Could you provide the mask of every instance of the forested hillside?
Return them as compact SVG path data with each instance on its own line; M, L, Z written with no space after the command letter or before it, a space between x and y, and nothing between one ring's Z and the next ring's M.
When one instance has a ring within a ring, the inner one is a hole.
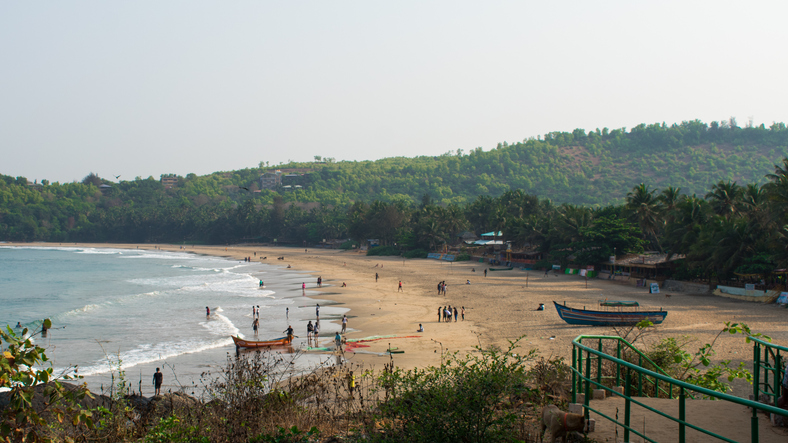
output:
M788 155L788 129L781 123L766 127L738 128L734 121L706 124L696 120L675 125L640 125L627 132L622 129L586 132L579 129L569 133L551 133L542 137L512 144L502 143L495 149L486 152L478 148L466 154L460 151L436 157L390 158L377 161L284 165L288 167L313 168L306 178L309 189L297 195L298 201L327 201L341 203L356 200L408 201L417 202L425 193L442 204L468 202L481 195L495 196L516 189L560 203L599 205L621 203L629 190L639 182L658 187L679 186L687 195L704 193L720 179L741 183L763 183L764 177L783 156Z
M80 183L29 183L26 177L0 176L0 240L171 242L198 242L221 243L245 240L315 241L325 238L373 235L358 226L368 216L381 226L415 223L429 231L433 216L419 218L413 210L426 207L465 221L430 240L418 240L420 246L434 246L446 241L464 222L477 232L506 224L498 218L511 217L492 206L491 199L516 193L532 203L516 211L522 220L539 205L573 204L594 207L625 204L629 192L641 182L651 189L680 189L680 194L702 196L722 183L761 185L788 153L788 130L784 124L741 128L733 121L707 124L693 121L675 125L640 125L629 131L621 129L555 133L511 145L504 143L490 151L457 152L436 157L394 158L361 162L316 161L275 166L295 173L300 188L260 190L260 175L276 168L263 166L202 176L177 177L170 188L153 177L115 183L90 174ZM393 240L393 230L380 237Z

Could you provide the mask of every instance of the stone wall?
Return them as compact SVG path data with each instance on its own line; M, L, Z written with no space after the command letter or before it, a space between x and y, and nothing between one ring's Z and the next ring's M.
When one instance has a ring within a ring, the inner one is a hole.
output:
M665 280L662 286L662 291L680 292L694 294L711 294L708 284L700 283L694 283L672 280Z

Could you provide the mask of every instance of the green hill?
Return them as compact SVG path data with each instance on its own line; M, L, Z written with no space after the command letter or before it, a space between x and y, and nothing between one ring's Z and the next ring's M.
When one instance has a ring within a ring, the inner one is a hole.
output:
M388 158L376 161L281 165L285 168L300 168L308 170L305 176L305 189L288 198L299 201L319 201L337 203L380 200L418 202L425 193L442 204L469 202L481 195L497 196L515 189L560 203L603 205L621 203L633 186L643 182L654 187L679 187L686 194L704 194L716 181L727 180L742 183L764 183L764 177L788 152L788 132L784 124L746 128L714 123L707 125L696 120L675 125L640 125L629 131L621 129L586 132L578 129L570 133L551 133L542 137L512 144L502 143L495 149L486 152L478 148L466 154L460 151L436 157Z
M0 176L0 240L167 241L193 241L222 242L285 235L292 238L311 239L344 235L352 224L353 202L380 202L396 204L399 208L414 207L427 195L438 205L470 205L481 198L497 197L512 190L560 203L594 206L621 204L636 184L643 183L654 188L680 187L682 193L704 195L720 180L760 184L788 152L788 129L781 123L766 127L739 128L734 121L706 124L696 120L668 126L664 124L640 125L632 129L559 132L513 144L503 143L488 152L478 148L466 154L460 151L433 157L395 157L374 161L328 161L283 164L276 167L258 167L206 175L168 176L171 184L152 178L113 183L91 174L81 183L28 183L24 177ZM273 189L261 189L260 175L277 169L293 175Z

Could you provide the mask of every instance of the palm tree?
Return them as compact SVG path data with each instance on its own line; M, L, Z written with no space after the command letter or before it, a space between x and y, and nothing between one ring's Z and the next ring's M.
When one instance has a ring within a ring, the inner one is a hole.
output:
M741 210L743 192L741 187L734 182L726 181L721 181L712 186L712 190L706 194L705 198L710 201L712 208L715 213L728 219L739 214Z
M664 224L663 220L660 215L660 208L659 201L655 196L656 190L650 190L647 185L641 183L633 188L631 192L627 193L627 207L632 213L632 217L646 236L651 238L661 252L662 248L657 237L657 232Z
M661 218L667 223L673 220L675 210L679 202L687 196L680 193L681 189L671 186L664 189L657 197L660 207L659 206Z

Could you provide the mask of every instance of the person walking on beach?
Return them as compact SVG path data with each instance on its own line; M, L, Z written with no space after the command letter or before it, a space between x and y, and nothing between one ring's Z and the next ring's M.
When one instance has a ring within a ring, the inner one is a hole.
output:
M439 305L438 312L438 322L441 322L442 310L442 309Z
M287 307L286 310L286 319L289 320L289 307Z
M341 333L345 335L346 331L348 320L345 314L343 316L341 324L342 323Z
M398 284L398 292L403 292L402 284L401 279Z
M340 351L338 352L342 352L342 338L339 332L336 332L334 337L335 343L336 348Z
M311 321L312 320L310 320L307 325L307 335L308 341L312 342L311 341L313 335L314 327Z
M252 325L254 333L254 336L257 337L258 335L259 324L259 320L256 318L255 318Z
M454 317L454 321L457 322L458 315L458 311L456 307L456 305L453 310Z
M379 273L375 273L375 280L377 284L379 276L378 274Z
M206 317L209 317L210 315L210 308L206 306Z
M153 395L157 396L160 395L160 391L163 380L163 375L160 371L160 367L159 369L157 366L156 371L153 375L153 383L155 390L155 394Z
M487 277L487 271L488 271L485 267L484 273L484 277Z
M446 296L447 286L447 285L444 281L443 288L443 293L444 297Z
M255 306L254 304L253 306L253 318L255 318L256 311Z
M322 287L322 276L319 276L317 280L318 287Z
M320 308L319 304L316 304L316 316L319 320Z
M438 295L440 295L442 290L442 282L439 282L437 286Z
M465 319L465 309L463 305L461 308L461 317L464 322Z
M305 282L302 282L302 292L306 293L305 292Z
M355 377L353 373L353 371L350 371L348 375L348 390L349 388L350 397L353 398L353 394L355 389Z

